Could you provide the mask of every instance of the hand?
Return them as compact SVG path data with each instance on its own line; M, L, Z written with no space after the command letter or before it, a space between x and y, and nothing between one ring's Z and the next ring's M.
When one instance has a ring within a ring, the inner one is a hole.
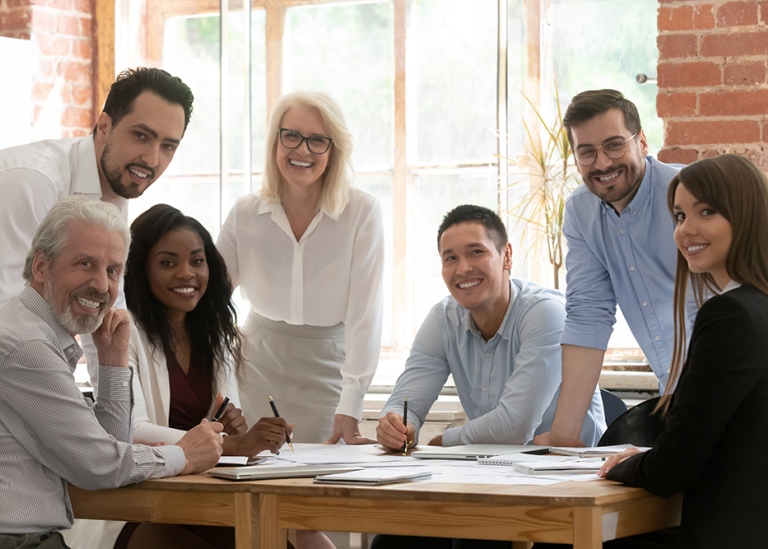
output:
M241 436L226 437L225 446L232 442L236 446L231 450L227 448L227 455L243 455L251 457L256 455L265 450L277 454L286 441L286 437L292 435L292 427L284 418L266 417L262 417L247 433Z
M243 435L247 433L248 427L241 409L237 408L230 402L227 406L224 413L218 420L223 426L223 432L229 435ZM217 411L223 402L224 398L221 393L217 393L213 408L214 413Z
M407 439L410 445L414 439L416 430L414 426L410 423L406 427L403 423L403 417L395 412L389 412L383 417L379 418L379 424L376 429L378 442L384 447L394 451L401 451Z
M640 453L639 449L635 447L631 447L620 453L607 458L605 463L598 472L597 475L604 478L613 467L634 455Z
M221 423L213 422L203 419L200 424L187 432L176 444L184 450L186 461L185 467L180 474L190 474L208 470L216 465L222 453L223 438L221 434L223 427Z
M128 367L128 346L130 338L130 323L127 311L113 307L106 314L100 326L92 335L93 341L97 351L99 364L117 367Z
M442 435L438 435L431 440L429 441L428 445L431 446L443 446L442 437Z
M533 440L533 444L535 445L551 447L586 447L585 443L579 439L571 441L564 439L558 439L558 437L551 432L547 432L536 436Z
M359 423L357 419L353 417L341 414L336 414L334 418L333 432L330 438L323 443L328 444L334 444L343 438L344 442L349 445L372 444L376 441L362 436L359 431Z

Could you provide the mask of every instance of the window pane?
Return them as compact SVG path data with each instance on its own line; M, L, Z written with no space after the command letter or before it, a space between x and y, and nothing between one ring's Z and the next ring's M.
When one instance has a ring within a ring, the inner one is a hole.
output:
M507 147L510 155L514 156L523 150L524 136L524 131L522 123L522 115L528 108L521 91L527 87L525 83L527 60L525 17L522 0L508 0L508 20L507 24L508 42L507 62L508 66L507 90L508 96L507 103L508 117Z
M393 136L393 50L393 18L391 2L288 8L286 15L284 50L284 90L288 92L302 89L322 91L331 95L340 105L354 138L353 161L357 169L389 168L392 164Z
M553 48L556 72L561 99L566 105L572 96L587 89L610 88L620 90L637 105L652 155L662 146L662 122L656 115L656 98L658 89L655 83L640 85L634 80L637 73L643 73L655 77L658 60L657 39L657 0L635 0L631 2L616 2L612 0L551 0ZM610 32L595 32L595 21L610 21Z
M436 237L439 226L445 214L456 206L463 204L473 204L487 207L495 211L497 202L497 179L495 169L490 168L486 170L458 170L453 173L433 174L424 174L417 177L416 210L412 261L415 287L414 297L415 305L413 324L418 329L429 310L433 306L449 293L442 279L441 270L441 263L437 249Z
M486 0L469 2L465 0L413 0L409 14L407 84L409 88L407 105L409 148L408 162L412 164L451 163L492 160L496 150L496 109L497 9L495 1Z

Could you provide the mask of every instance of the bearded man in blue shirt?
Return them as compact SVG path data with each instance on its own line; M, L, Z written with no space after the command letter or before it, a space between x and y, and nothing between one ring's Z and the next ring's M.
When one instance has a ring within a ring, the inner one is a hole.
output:
M567 276L566 308L567 314L562 341L562 390L551 432L536 437L535 444L561 446L580 446L579 430L600 374L605 352L614 325L617 303L658 380L660 393L665 391L673 347L673 297L677 250L673 240L674 224L667 207L667 187L681 167L662 163L648 155L648 146L636 106L618 91L606 89L582 92L574 97L564 116L564 122L577 166L584 183L571 196L566 204L564 232L568 247L566 258ZM687 312L688 321L692 323L697 309L691 295Z

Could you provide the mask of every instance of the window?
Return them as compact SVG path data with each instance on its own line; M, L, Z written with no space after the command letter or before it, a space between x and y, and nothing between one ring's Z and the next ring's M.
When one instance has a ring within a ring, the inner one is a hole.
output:
M214 235L236 199L260 187L266 119L271 106L285 92L308 88L329 92L340 104L355 138L356 184L378 197L384 207L386 239L386 274L383 358L382 366L374 383L393 383L414 335L430 307L446 295L436 248L436 231L443 214L460 202L507 208L507 195L499 192L508 167L496 155L513 158L521 153L524 137L522 118L528 110L522 94L551 113L554 81L564 104L578 91L599 86L620 88L638 103L653 150L661 146L661 123L655 116L656 85L639 86L634 79L636 73L654 73L656 64L656 0L639 0L630 6L605 0L265 0L218 2L211 0L119 0L123 24L116 34L119 65L154 64L182 77L195 92L195 110L185 139L163 180L130 206L132 218L156 202L169 202L201 220ZM549 271L512 241L517 251L513 275L551 285ZM595 32L595 21L610 20L613 33ZM637 347L617 329L618 347Z

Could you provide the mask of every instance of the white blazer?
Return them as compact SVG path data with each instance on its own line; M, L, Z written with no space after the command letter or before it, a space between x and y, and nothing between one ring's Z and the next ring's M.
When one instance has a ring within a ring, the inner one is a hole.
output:
M168 427L170 399L169 376L164 352L150 343L146 334L137 324L131 314L131 334L129 348L129 365L133 370L134 407L133 412L134 439L144 442L163 442L174 445L186 432ZM220 370L218 375L214 381L213 394L220 392L232 402L236 407L240 407L239 395L233 368L228 362ZM211 409L208 414L209 418L215 412Z

